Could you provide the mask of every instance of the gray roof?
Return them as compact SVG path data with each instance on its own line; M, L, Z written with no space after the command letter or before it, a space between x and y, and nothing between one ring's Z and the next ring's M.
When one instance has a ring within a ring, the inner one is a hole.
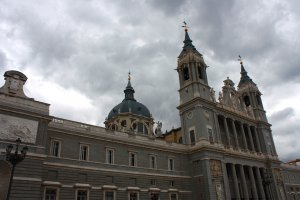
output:
M124 113L130 113L143 116L144 117L151 117L151 116L150 112L146 106L141 103L137 102L134 97L134 92L135 92L131 84L129 79L126 89L124 90L125 96L125 97L123 101L112 109L109 113L109 114L107 118L108 120L114 117L119 114Z

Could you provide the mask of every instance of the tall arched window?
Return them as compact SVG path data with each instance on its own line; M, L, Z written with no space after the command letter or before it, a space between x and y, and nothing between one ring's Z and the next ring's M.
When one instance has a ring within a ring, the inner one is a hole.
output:
M262 105L260 96L258 95L256 95L257 103L258 105Z
M183 70L183 76L184 80L188 80L189 78L189 71L188 67L184 67Z
M247 107L250 106L250 99L248 95L246 96L244 96L244 102Z
M198 77L201 79L203 79L203 74L202 70L200 66L198 66Z

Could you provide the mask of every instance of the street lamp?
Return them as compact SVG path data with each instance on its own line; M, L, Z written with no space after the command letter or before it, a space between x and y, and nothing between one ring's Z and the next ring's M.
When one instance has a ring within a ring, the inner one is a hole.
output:
M11 153L13 149L13 145L11 144L8 145L6 149L6 161L10 162L12 165L12 167L10 179L9 186L7 194L7 196L6 200L9 200L9 197L12 183L13 179L14 171L17 164L24 160L25 157L27 152L28 148L27 146L23 147L19 155L18 149L19 151L19 146L21 142L20 138L19 137L16 141L16 149L14 153Z

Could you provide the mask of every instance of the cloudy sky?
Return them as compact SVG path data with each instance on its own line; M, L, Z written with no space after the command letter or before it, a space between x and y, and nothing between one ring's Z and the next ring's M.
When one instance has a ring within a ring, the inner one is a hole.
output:
M263 94L263 102L273 130L274 139L280 159L285 160L300 158L300 147L299 143L300 131L300 70L299 66L300 60L300 1L260 0L249 1L243 0L194 0L147 0L67 0L63 1L57 0L42 1L28 0L21 1L13 0L0 0L0 75L7 70L21 70L28 78L25 91L28 96L51 104L50 113L55 116L103 126L104 121L110 110L124 98L123 91L126 85L128 70L132 73L132 84L136 92L134 97L149 108L156 121L162 121L164 131L180 125L177 108L179 102L178 91L178 76L175 70L177 59L183 45L184 31L181 26L184 20L188 23L190 36L194 44L203 55L208 67L209 84L219 93L224 81L228 76L237 84L240 77L240 67L237 61L239 53L243 57L246 70ZM3 85L4 80L0 78L0 84Z

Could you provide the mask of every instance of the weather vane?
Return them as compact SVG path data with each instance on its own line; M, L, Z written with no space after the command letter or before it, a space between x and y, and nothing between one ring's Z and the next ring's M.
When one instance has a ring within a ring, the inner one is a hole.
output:
M237 56L239 57L238 60L242 66L243 62L243 61L240 55Z
M188 27L186 22L184 20L183 24L185 25L181 26L185 28L185 31L189 31L188 30L189 27Z
M131 78L131 74L129 70L128 75L128 79L130 82Z

